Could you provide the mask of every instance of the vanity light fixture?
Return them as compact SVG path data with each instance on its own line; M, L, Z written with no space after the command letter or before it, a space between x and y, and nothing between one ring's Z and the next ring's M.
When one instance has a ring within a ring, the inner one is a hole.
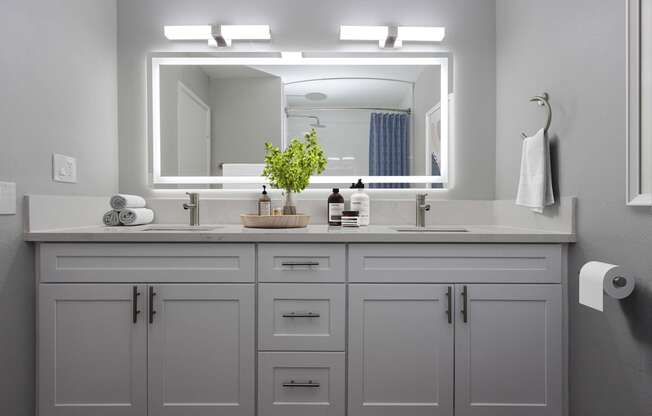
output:
M289 51L282 51L281 54L281 58L285 61L291 62L292 61L299 61L303 59L303 52Z
M417 26L352 26L342 25L340 28L340 40L378 41L381 48L398 48L402 47L404 41L411 42L441 42L445 37L445 27Z
M170 40L200 40L207 41L209 45L219 47L230 47L233 40L271 40L271 32L268 25L180 25L174 26L166 25L164 28L164 35Z
M389 31L389 26L354 26L342 25L340 28L340 40L350 40L373 41L378 41L381 48L384 47Z

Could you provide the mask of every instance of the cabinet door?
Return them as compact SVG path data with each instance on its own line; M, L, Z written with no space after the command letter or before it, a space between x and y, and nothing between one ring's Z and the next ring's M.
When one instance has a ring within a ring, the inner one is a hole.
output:
M456 416L522 416L560 416L562 411L562 310L560 285L458 285L456 289L459 308L456 321Z
M144 313L135 313L144 310L145 286L122 285L70 284L47 285L42 283L38 288L39 293L38 314L39 319L38 360L38 378L39 416L145 416L147 412L147 345L147 332Z
M150 414L158 416L201 416L205 415L236 416L253 416L255 409L254 379L255 375L255 322L254 285L215 284L211 285L157 285L148 287L148 296L152 305L149 329L149 396Z
M445 285L350 285L349 300L349 416L448 416L453 414L453 350L454 336L453 325L449 320L450 307L448 292L453 287Z

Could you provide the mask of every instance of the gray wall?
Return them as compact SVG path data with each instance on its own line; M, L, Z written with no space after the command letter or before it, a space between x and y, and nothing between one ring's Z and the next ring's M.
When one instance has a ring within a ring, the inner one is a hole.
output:
M116 2L109 0L2 0L0 19L0 76L2 80L0 112L0 180L16 182L19 197L18 216L0 216L0 415L34 416L34 349L35 345L34 288L34 247L22 242L22 195L27 193L38 194L74 194L105 195L117 191L116 62ZM53 151L77 157L79 184L56 184L51 181L51 159Z
M625 207L625 2L621 0L497 0L497 109L496 194L499 199L514 198L520 157L520 133L523 128L532 133L541 126L544 115L539 107L527 102L528 96L545 91L549 92L554 113L552 135L556 137L555 170L561 195L579 197L577 218L579 242L570 248L569 280L570 300L570 404L572 416L649 416L652 412L652 215L650 208L638 209ZM600 313L578 305L578 273L581 266L588 260L600 260L627 266L637 277L637 289L632 297L623 301L606 300L605 313Z
M120 190L126 192L149 194L147 161L146 84L147 53L158 51L216 51L201 43L169 42L162 34L165 24L198 24L215 22L264 23L271 25L273 42L239 42L232 50L238 51L267 50L301 50L378 51L378 46L372 42L352 43L338 41L339 24L377 24L381 22L395 22L405 25L438 25L447 27L447 38L442 45L407 45L403 51L427 51L450 50L454 56L454 73L456 100L460 115L473 122L460 123L457 127L458 142L455 162L459 167L452 198L492 199L494 195L495 127L495 1L481 0L412 0L398 6L395 0L378 0L373 2L342 0L323 2L287 0L252 0L236 3L225 0L118 0L119 139L120 143Z
M270 142L277 146L281 146L282 126L282 89L281 78L271 76L256 78L215 78L210 80L210 94L212 142L212 169L215 175L222 175L220 163L263 163L265 154L264 143Z

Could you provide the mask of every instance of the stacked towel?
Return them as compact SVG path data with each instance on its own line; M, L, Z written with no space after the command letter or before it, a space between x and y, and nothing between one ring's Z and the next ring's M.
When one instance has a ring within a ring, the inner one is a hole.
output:
M115 210L122 210L126 208L143 208L146 206L146 202L144 198L134 195L122 194L118 194L111 197L110 203L111 207Z
M128 226L139 225L147 224L152 222L154 218L154 214L151 209L143 208L128 208L120 211L119 218L121 223Z
M549 144L543 128L533 136L523 140L523 144L520 177L516 200L516 204L531 208L533 212L542 213L544 208L555 203L552 184Z
M154 213L151 209L145 208L146 202L144 198L134 195L118 194L111 197L110 202L112 209L104 214L103 219L103 223L107 226L132 225L144 225L152 222L154 218Z
M120 211L116 210L111 210L107 212L106 212L103 217L103 221L104 225L109 226L117 226L121 225L119 217L120 213Z

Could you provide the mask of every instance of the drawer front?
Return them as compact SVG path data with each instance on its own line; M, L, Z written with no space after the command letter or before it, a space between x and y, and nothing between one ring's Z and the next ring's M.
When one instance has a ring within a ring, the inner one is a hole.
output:
M260 281L269 282L341 282L345 281L346 266L345 245L341 244L260 244L259 249L259 275Z
M294 353L266 352L259 354L259 416L345 416L345 360L344 353Z
M253 282L255 278L255 249L253 244L144 244L140 243L130 244L92 243L75 244L57 243L55 244L41 244L39 251L39 273L41 282L155 282L159 283L180 282L184 283L199 282Z
M421 244L354 244L349 246L349 281L354 282L440 283L448 282L465 283L560 283L562 274L562 245L546 244Z
M259 350L299 350L322 351L343 351L345 347L345 284L261 284L259 290Z

